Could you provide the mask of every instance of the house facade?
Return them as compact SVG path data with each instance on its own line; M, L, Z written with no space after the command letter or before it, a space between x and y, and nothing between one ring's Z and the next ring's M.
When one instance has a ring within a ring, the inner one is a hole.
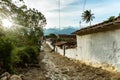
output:
M110 70L112 70L120 72L120 18L116 18L115 20L109 22L105 22L101 23L91 26L84 28L81 29L73 33L74 34L76 34L77 40L77 52L76 59L81 61L85 63L96 67L100 67Z

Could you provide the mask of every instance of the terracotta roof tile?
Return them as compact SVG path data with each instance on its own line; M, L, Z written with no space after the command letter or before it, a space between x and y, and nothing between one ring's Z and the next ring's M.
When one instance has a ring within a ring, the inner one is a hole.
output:
M59 41L61 42L57 42L53 45L58 46L68 43L64 41Z
M81 29L74 32L71 34L83 35L95 33L99 32L103 32L112 30L119 29L120 27L120 18L116 18L116 19L110 22L106 21L108 22L104 22L94 25L83 28L81 28Z

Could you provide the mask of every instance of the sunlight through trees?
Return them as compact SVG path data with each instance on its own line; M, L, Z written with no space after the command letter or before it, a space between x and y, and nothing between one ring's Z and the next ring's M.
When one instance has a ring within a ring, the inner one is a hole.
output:
M23 0L21 0L14 2L11 0L1 0L0 3L0 38L0 68L3 68L0 70L0 74L5 71L12 72L10 73L15 73L16 71L16 66L21 67L25 66L27 64L33 64L37 63L37 58L39 51L39 46L38 41L41 41L43 36L43 27L45 27L46 23L46 19L44 15L40 12L38 10L32 9L28 9L26 5L25 5Z

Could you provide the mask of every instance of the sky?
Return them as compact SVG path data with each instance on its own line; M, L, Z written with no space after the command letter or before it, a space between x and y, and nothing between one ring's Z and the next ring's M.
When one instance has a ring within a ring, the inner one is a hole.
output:
M86 0L86 3L84 7L84 4L85 0L60 0L60 7L59 4L59 0L24 0L25 4L29 7L27 8L34 8L43 13L45 16L47 20L47 23L46 28L59 28L59 19L60 21L60 28L62 28L69 27L69 26L78 28L85 27L89 25L82 21L81 17L81 13L82 14L84 10L91 10L92 13L94 13L95 18L92 22L92 25L102 22L106 20L111 16L118 16L120 12L120 0ZM81 21L81 27L79 23L79 22ZM60 11L60 18L59 15L59 9Z

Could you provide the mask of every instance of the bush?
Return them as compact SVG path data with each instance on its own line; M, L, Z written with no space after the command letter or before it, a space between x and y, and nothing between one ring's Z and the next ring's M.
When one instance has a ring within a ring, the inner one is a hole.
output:
M36 48L34 47L26 47L25 50L25 52L29 54L29 59L30 57L29 63L36 63L38 55L37 54Z
M32 47L38 57L40 51L39 48L39 46L32 46Z
M39 48L37 46L33 47L35 46L30 47L32 46L29 46L25 47L19 47L16 51L17 56L18 55L20 61L18 61L20 62L16 64L20 67L25 67L27 63L28 64L33 64L38 63L38 57L39 53L38 55L39 51Z
M113 21L115 18L115 16L110 16L112 17L109 17L108 21Z
M19 67L23 67L21 66L25 67L27 63L28 64L33 64L38 63L39 48L38 46L34 46L20 47L15 46L13 42L10 38L4 37L0 37L0 66L2 69L1 71L0 69L0 74L6 71L11 73L15 73L15 71L16 73L15 68L19 66Z
M20 49L15 46L12 52L11 59L11 63L15 65L14 66L16 66L16 64L20 62L19 56L17 55L18 51L21 51L17 49Z
M13 46L10 39L3 37L1 38L0 39L0 57L1 65L2 69L6 69L5 70L10 72L12 67L11 62L11 58L13 47Z
M23 51L24 47L18 47L20 48L17 47L16 46L12 52L12 57L11 55L12 63L13 63L15 67L19 65L17 64L20 64L21 66L23 65L19 63L23 62L21 59L21 56L18 55L22 54L23 57L25 54Z

